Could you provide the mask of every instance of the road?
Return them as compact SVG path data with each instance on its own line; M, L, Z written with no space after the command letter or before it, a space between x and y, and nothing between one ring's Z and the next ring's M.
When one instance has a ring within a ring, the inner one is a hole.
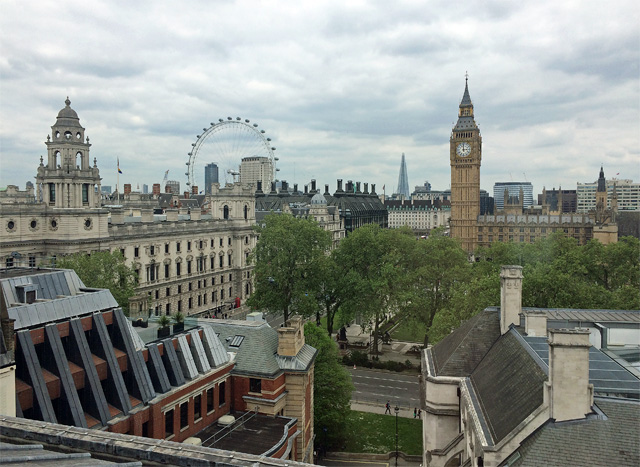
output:
M352 397L352 402L378 405L383 409L388 399L392 407L398 406L405 409L412 409L419 406L419 378L417 373L399 373L369 369L355 369L350 368L349 370L352 376L352 380L355 387Z

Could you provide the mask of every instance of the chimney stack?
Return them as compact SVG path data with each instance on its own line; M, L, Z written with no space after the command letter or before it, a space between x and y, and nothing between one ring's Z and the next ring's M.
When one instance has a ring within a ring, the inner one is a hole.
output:
M316 181L317 180L313 179L311 181L311 190L314 194L316 191Z
M338 179L337 182L337 192L339 192L343 191L342 188L342 181L343 183L342 179Z
M126 195L131 193L131 184L124 184L124 194Z
M278 328L278 348L277 353L281 356L296 356L305 343L302 320L299 316L295 316L285 323L285 327Z
M525 332L528 336L541 337L547 337L547 317L545 312L538 310L528 310L524 312L525 328Z
M560 421L582 419L592 411L594 387L589 382L589 329L549 329L549 379L548 386L550 390L550 418Z
M505 334L508 331L511 324L520 325L520 314L522 310L522 281L523 277L522 270L522 266L512 265L504 265L501 269L500 279L501 283L501 301L500 316L501 334Z
M158 196L160 193L160 184L158 183L154 183L152 189L152 193L154 196Z

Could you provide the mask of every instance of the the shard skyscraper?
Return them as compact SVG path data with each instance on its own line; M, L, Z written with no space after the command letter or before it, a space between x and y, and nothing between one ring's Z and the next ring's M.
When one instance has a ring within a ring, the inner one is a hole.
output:
M410 196L410 192L406 164L404 152L402 155L401 164L398 181L396 194L399 196L403 196L408 200Z

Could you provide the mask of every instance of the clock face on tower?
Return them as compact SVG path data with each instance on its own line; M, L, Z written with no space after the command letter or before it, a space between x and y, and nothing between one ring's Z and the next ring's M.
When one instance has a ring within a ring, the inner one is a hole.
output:
M471 151L471 147L468 143L464 142L458 144L456 150L456 154L461 157L465 157L469 155Z

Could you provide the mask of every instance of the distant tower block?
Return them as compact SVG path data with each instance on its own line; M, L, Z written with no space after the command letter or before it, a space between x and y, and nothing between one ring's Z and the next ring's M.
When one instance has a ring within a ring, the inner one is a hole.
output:
M406 163L405 159L405 155L403 152L401 160L401 164L398 181L397 188L397 194L403 196L408 199L410 196L410 192L407 171Z

